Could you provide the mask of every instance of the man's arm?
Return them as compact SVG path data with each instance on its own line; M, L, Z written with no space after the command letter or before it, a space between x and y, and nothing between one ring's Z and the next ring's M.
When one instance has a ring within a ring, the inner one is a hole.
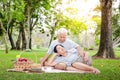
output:
M84 57L84 52L80 46L77 46L77 49L81 57Z
M53 41L50 45L48 49L47 53L43 58L40 63L42 67L43 66L45 65L45 61L47 61L51 53L53 53L53 48L55 47L53 47L55 43L55 41Z
M46 54L43 58L40 63L42 67L43 66L44 66L45 61L49 58L50 54Z
M54 62L54 59L57 58L55 57L59 55L56 53L53 54L53 55L49 60L47 64L49 66L54 66L58 63Z
M83 57L84 61L87 62L88 61L88 57L89 57L88 53L82 50L80 46L78 46L77 49L81 57Z

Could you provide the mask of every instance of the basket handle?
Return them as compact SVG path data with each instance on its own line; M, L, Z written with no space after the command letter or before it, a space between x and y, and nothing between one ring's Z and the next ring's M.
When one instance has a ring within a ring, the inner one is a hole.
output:
M20 58L23 53L27 51L24 50L22 51L17 55L16 54L16 59ZM31 51L35 56L36 60L35 59L35 63L37 63L37 57L36 53Z

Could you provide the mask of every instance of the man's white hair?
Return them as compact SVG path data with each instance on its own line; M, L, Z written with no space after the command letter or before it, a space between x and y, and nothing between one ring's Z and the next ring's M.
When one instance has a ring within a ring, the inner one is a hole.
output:
M67 35L67 31L68 32L65 28L60 28L57 33L58 34L59 34L63 33Z

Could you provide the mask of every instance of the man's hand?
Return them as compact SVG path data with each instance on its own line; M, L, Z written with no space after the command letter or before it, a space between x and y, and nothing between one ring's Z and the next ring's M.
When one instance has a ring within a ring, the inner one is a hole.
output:
M80 46L78 46L77 49L79 53L80 56L82 57L86 56L84 54L84 52Z
M41 57L40 62L41 67L44 66L43 57L42 59Z
M44 66L44 65L41 61L40 63L41 67Z
M87 52L84 52L84 57L83 58L85 63L87 64L88 62L88 58L89 60L88 56L89 57Z
M46 54L41 60L40 58L40 62L41 66L44 66L45 61L47 61L50 54Z

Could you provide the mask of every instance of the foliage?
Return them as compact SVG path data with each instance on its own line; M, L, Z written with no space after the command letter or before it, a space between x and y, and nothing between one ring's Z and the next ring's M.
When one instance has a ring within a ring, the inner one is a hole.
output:
M101 44L100 43L100 40L97 36L95 39L96 46L97 45Z
M28 8L27 5L31 6L30 7L31 22L30 23L32 26L32 28L29 28L35 30L39 28L39 30L41 33L45 33L45 29L47 28L49 30L47 34L47 36L48 36L55 33L54 32L53 29L56 30L61 27L65 27L66 28L71 32L76 35L87 29L87 26L84 19L72 19L65 16L63 14L60 9L57 9L58 6L61 6L62 0L0 0L0 17L2 20L3 24L6 29L10 29L11 33L12 36L15 37L14 42L15 44L16 38L17 36L18 38L18 32L15 34L17 34L16 36L14 35L15 33L12 33L18 31L20 28L21 22L23 26L24 25L26 31L26 28L28 28L27 23L28 13L26 8ZM93 15L92 20L96 22L98 27L97 26L96 32L95 34L99 35L100 33L100 26L101 21L99 17L100 16L94 16ZM65 10L70 14L75 15L78 11L78 10L72 7L69 7ZM101 9L100 6L98 6L93 10L95 11L99 11ZM118 29L117 29L115 35L120 34L118 33L120 30ZM71 0L67 3L73 2L77 0ZM0 35L2 35L2 31L3 32L0 28ZM88 0L83 0L86 1ZM32 35L32 30L31 33ZM98 38L97 41L98 43ZM34 26L36 27L33 27ZM11 28L8 28L9 27Z
M82 19L78 20L69 18L65 16L61 17L61 18L57 26L57 28L64 27L67 29L69 30L67 31L69 31L76 35L77 34L78 34L87 29L87 25L85 23Z
M98 16L94 16L90 19L95 22L96 22L97 25L95 26L97 27L94 34L95 34L95 41L96 45L99 45L100 41L99 35L100 35L101 22L101 18Z
M1 20L3 24L4 29L5 28L7 32L6 36L8 35L10 43L11 43L11 46L13 49L13 45L15 49L15 47L18 47L16 46L14 46L15 45L14 43L18 43L18 42L23 45L27 45L24 43L30 43L28 42L32 43L29 41L30 39L26 38L26 36L27 34L24 35L24 32L20 32L22 31L26 31L31 34L27 35L31 37L29 38L31 38L32 31L35 25L39 23L39 21L43 22L42 21L40 18L42 17L41 14L47 15L43 12L45 11L42 12L43 9L47 11L46 12L50 13L51 10L50 9L55 6L52 2L56 1L54 0L2 0L4 1L0 1L0 8L1 12L0 13L0 18L3 20ZM16 33L18 34L22 34L24 38L20 38L19 35L14 36L14 35L13 31L17 31L15 30L20 31ZM15 40L12 38L17 37L20 39ZM0 35L2 35L2 30L0 30ZM22 41L21 43L19 42ZM29 39L27 40L25 39ZM23 40L20 40L21 39ZM21 49L21 46L20 47Z
M41 33L45 33L45 31L46 27L49 31L50 32L46 35L50 36L48 35L51 34L51 31L54 26L55 28L56 18L57 17L55 17L58 12L55 8L55 7L61 3L61 0L58 1L54 0L44 0L46 1L43 0L43 3L42 1L40 5L41 5L39 8L39 13L41 13L37 15L40 15L38 17L38 21L36 29L37 27Z
M86 30L86 26L85 21L83 18L81 19L76 18L78 19L73 18L75 19L68 18L70 17L64 15L62 11L61 13L61 9L63 9L61 7L62 3L61 5L61 0L57 1L59 2L52 2L54 3L50 2L52 3L54 7L53 6L50 10L50 12L49 12L45 10L44 10L43 14L44 12L44 18L41 18L42 22L40 22L40 26L41 26L40 30L43 34L45 31L44 32L45 26L49 31L51 33L47 34L49 37L49 34L52 35L54 34L54 31L61 27L65 27L69 31L76 35L77 34L81 33L82 31ZM68 7L70 8L68 8L65 10L70 12L68 13L75 12L72 10L77 10L75 9ZM60 8L59 9L57 8L59 5ZM43 21L45 25L42 25Z
M119 60L115 60L101 59L93 59L93 66L99 69L100 69L101 73L97 75L93 74L86 74L70 73L50 73L36 74L32 74L12 72L7 72L6 70L9 68L13 68L13 60L17 59L16 58L16 55L20 53L20 51L8 51L11 53L7 54L4 54L4 51L0 50L0 80L102 80L100 79L105 80L119 80L120 70L119 71L120 66L120 62ZM30 52L23 52L25 53L21 56L23 57L27 57L25 58L31 59L35 61L35 59L34 54L33 54ZM37 55L39 58L44 56L46 51L45 49L42 49L38 50L34 50L34 51ZM91 55L93 55L97 52L95 51L89 51ZM116 51L116 55L120 57L119 51ZM39 59L38 60L39 62Z
M114 39L118 37L119 35L120 37L120 8L115 10L119 10L114 12L117 12L113 15L112 19L113 21L112 28L113 26L113 31Z
M94 11L100 12L101 10L101 6L99 5L97 5L95 9L94 7Z
M8 21L10 19L16 19L16 21L21 21L25 18L24 17L23 13L25 5L23 1L18 1L14 0L16 1L13 0L9 1L3 1L3 3L1 5L5 6L1 8L2 13L1 11L3 18L4 21ZM7 6L7 4L8 4L8 5Z
M117 46L120 46L120 4L119 5L117 8L113 8L113 16L112 16L112 29L113 29L113 47L117 47ZM120 2L119 2L120 3Z
M100 35L101 22L101 17L97 16L94 16L90 19L93 20L95 23L96 21L97 27L95 33L96 35Z

